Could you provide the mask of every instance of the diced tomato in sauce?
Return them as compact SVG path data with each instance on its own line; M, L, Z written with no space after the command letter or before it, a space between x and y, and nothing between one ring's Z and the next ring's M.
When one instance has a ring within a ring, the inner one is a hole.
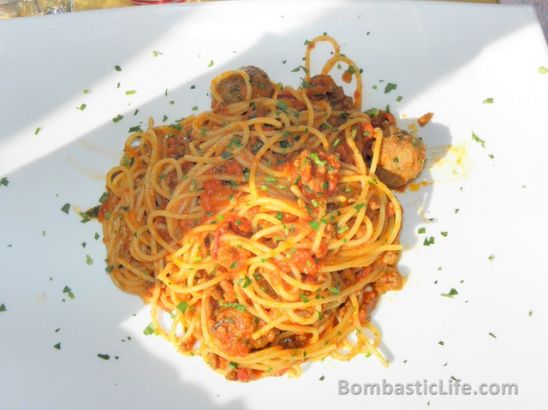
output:
M215 179L210 179L204 182L203 187L204 190L200 196L200 206L207 212L216 212L228 205L230 201L230 197L234 192L231 187L224 184L220 181Z
M296 267L300 272L309 275L315 276L318 272L318 267L312 254L309 250L303 249L298 249L291 255L290 260ZM276 261L276 264L284 271L289 268L287 267L281 262Z

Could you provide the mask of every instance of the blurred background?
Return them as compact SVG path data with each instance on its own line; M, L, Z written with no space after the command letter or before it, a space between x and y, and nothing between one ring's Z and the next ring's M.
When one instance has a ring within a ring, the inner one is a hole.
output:
M0 0L0 19L7 19L19 17L53 14L77 11L110 8L171 3L196 3L222 0ZM545 37L548 42L548 0L447 0L452 1L472 3L518 4L527 4L535 6L537 14L543 28Z

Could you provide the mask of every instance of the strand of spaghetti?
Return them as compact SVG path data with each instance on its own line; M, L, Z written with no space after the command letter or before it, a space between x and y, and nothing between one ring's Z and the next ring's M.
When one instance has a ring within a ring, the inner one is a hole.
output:
M219 102L224 102L217 90L217 86L219 82L226 78L235 74L241 76L244 81L246 89L246 100L250 100L252 93L252 87L250 81L249 75L243 70L232 70L223 73L212 80L211 87L211 93L214 99Z

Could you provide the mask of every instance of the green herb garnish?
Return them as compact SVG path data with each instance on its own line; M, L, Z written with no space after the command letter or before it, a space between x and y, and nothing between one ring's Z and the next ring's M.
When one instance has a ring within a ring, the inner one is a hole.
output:
M65 203L62 207L61 209L65 214L69 214L69 212L71 205L69 203Z
M486 142L486 141L479 137L473 132L472 133L472 139L477 142L483 147L485 148Z
M397 88L397 84L393 83L387 83L385 87L384 93L386 94L396 89Z
M441 296L448 297L448 298L452 298L457 295L458 295L458 291L454 288L451 288L449 292L447 293L442 293Z
M184 302L180 302L177 306L177 308L182 314L183 312L184 314L188 307L188 303L186 301L182 301Z

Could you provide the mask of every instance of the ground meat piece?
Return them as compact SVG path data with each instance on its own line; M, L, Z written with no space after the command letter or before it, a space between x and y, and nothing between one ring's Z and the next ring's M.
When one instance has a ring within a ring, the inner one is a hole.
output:
M384 273L374 284L374 288L377 293L381 294L391 290L400 290L403 286L403 278L397 271L391 270Z
M311 100L318 100L327 99L331 105L335 110L348 110L353 108L353 99L350 97L345 95L342 87L337 85L329 75L321 74L315 76L310 79L309 86L306 91L308 96Z
M340 164L335 155L326 153L321 151L313 152L306 150L302 150L294 160L289 162L291 178L299 187L306 198L313 199L329 197L335 192L340 176L339 174Z
M382 110L375 111L375 115L373 115L372 110L366 112L370 115L371 120L371 124L376 128L378 127L384 130L391 126L396 125L396 121L394 116L390 113Z
M235 74L220 81L217 85L217 91L225 103L232 103L244 101L246 96L246 91L245 82L241 75ZM240 67L244 71L248 74L252 88L252 98L265 97L270 97L273 93L273 86L267 74L260 68L253 66Z
M306 346L310 338L310 334L299 334L286 337L279 340L279 344L285 349L291 349L302 348Z
M378 300L378 293L374 290L365 290L363 293L362 303L359 310L359 315L360 323L365 324L367 321L370 314L375 308L376 304Z
M221 350L227 354L235 356L245 356L250 352L251 342L251 336L256 329L255 322L252 315L246 312L231 308L221 308L216 311L213 319L210 323L210 331L212 336L218 343Z
M420 139L394 126L389 126L386 131L382 143L379 161L377 171L377 175L381 181L391 188L398 188L402 187L418 176L424 166L426 156L424 144Z

